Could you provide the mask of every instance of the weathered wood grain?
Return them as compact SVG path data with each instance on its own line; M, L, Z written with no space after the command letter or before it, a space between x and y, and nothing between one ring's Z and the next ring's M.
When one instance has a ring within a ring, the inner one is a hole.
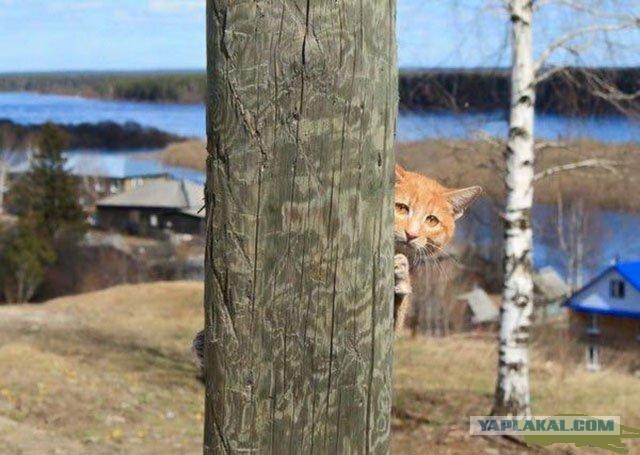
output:
M207 392L205 427L205 453L388 453L389 446L391 391L393 259L393 144L397 106L397 74L395 32L395 2L375 0L250 0L208 0L208 121L207 242L205 291Z

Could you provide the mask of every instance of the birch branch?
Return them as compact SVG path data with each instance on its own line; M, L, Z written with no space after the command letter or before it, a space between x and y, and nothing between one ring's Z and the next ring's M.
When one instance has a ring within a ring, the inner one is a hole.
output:
M536 61L535 66L535 71L538 72L544 65L549 58L558 50L562 48L566 48L570 42L582 36L600 32L609 32L618 31L639 26L640 24L640 19L634 17L626 21L612 24L596 24L576 29L561 36L547 47L540 55Z
M589 159L585 160L551 167L534 175L534 183L544 178L560 173L567 172L579 169L590 168L599 168L604 169L612 173L617 174L618 170L615 168L621 166L620 162L603 159Z
M592 94L606 100L625 102L633 101L640 97L640 90L630 93L626 93L621 91L614 85L593 73L589 72L585 72L585 74L591 81L593 85L597 85L592 90Z
M621 13L614 13L610 11L606 11L603 9L590 6L582 0L538 0L535 4L535 11L539 10L548 5L560 6L591 17L617 21L626 21L633 17L633 15Z
M541 67L537 72L535 79L536 84L540 83L561 72L566 71L567 67L563 65L558 66L554 66L549 68L541 72Z
M548 149L567 149L567 144L563 142L555 141L541 141L543 142L539 142L534 145L534 149L536 152L540 152L544 151Z
M640 98L640 90L629 93L622 91L614 84L599 76L596 72L583 70L581 72L590 87L590 91L592 95L602 99L610 104L625 116L638 116L638 106L634 107L633 102Z

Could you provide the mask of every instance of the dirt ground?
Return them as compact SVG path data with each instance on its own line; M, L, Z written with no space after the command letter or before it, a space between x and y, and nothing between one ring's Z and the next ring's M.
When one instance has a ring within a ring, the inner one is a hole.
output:
M165 282L125 286L53 300L43 305L0 306L0 453L5 454L152 454L201 454L203 416L203 391L187 348L193 334L201 324L201 282ZM484 415L490 409L496 359L494 339L458 335L446 339L402 338L396 342L394 373L395 400L392 423L392 453L467 454L530 453L540 451L496 438L472 437L468 435L468 415ZM624 424L640 426L640 389L637 378L612 370L588 374L578 367L544 359L534 352L532 369L533 411L538 414L582 412L597 415L621 415ZM553 453L585 453L567 445L543 451Z

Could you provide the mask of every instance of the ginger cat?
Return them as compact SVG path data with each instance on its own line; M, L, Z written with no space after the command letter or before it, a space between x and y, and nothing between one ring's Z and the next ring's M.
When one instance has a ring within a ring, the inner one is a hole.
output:
M454 236L456 220L460 218L464 212L482 193L482 189L477 186L460 189L450 189L423 175L407 171L397 164L395 170L395 246L394 271L395 281L394 314L394 329L398 332L403 326L410 304L409 294L412 292L411 279L412 266L427 262L441 253Z
M410 274L412 270L411 265L427 262L431 258L436 257L452 239L455 232L455 221L462 216L464 212L482 193L482 189L477 186L457 190L445 188L436 181L417 173L409 172L396 164L395 173L395 245L394 272L395 281L394 314L394 328L396 332L402 329L410 301L409 296L412 291ZM193 341L192 350L198 363L202 368L204 351L204 331L200 331Z

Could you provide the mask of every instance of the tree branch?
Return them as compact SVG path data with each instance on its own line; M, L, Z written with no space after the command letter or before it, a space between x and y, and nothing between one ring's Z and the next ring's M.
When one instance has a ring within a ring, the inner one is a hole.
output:
M560 173L586 168L599 168L604 169L616 175L619 171L615 168L621 166L622 163L604 159L595 159L595 158L551 167L534 175L534 183L544 178Z
M617 31L640 26L640 19L633 17L622 22L610 24L596 24L576 29L561 36L547 47L539 56L535 63L535 69L536 73L543 67L546 62L558 49L565 48L572 41L582 36L600 32L610 32Z
M535 153L544 151L548 149L565 149L567 148L567 144L563 142L555 141L540 141L542 142L537 142L534 146Z
M588 16L617 21L628 20L634 16L627 14L623 14L607 11L601 8L595 8L590 6L583 0L537 0L535 4L535 11L540 10L543 6L553 5L557 7L563 7Z
M537 73L535 77L535 83L538 84L553 76L557 74L566 71L567 67L563 65L553 66L548 68L541 72L540 73L541 68L537 70Z

